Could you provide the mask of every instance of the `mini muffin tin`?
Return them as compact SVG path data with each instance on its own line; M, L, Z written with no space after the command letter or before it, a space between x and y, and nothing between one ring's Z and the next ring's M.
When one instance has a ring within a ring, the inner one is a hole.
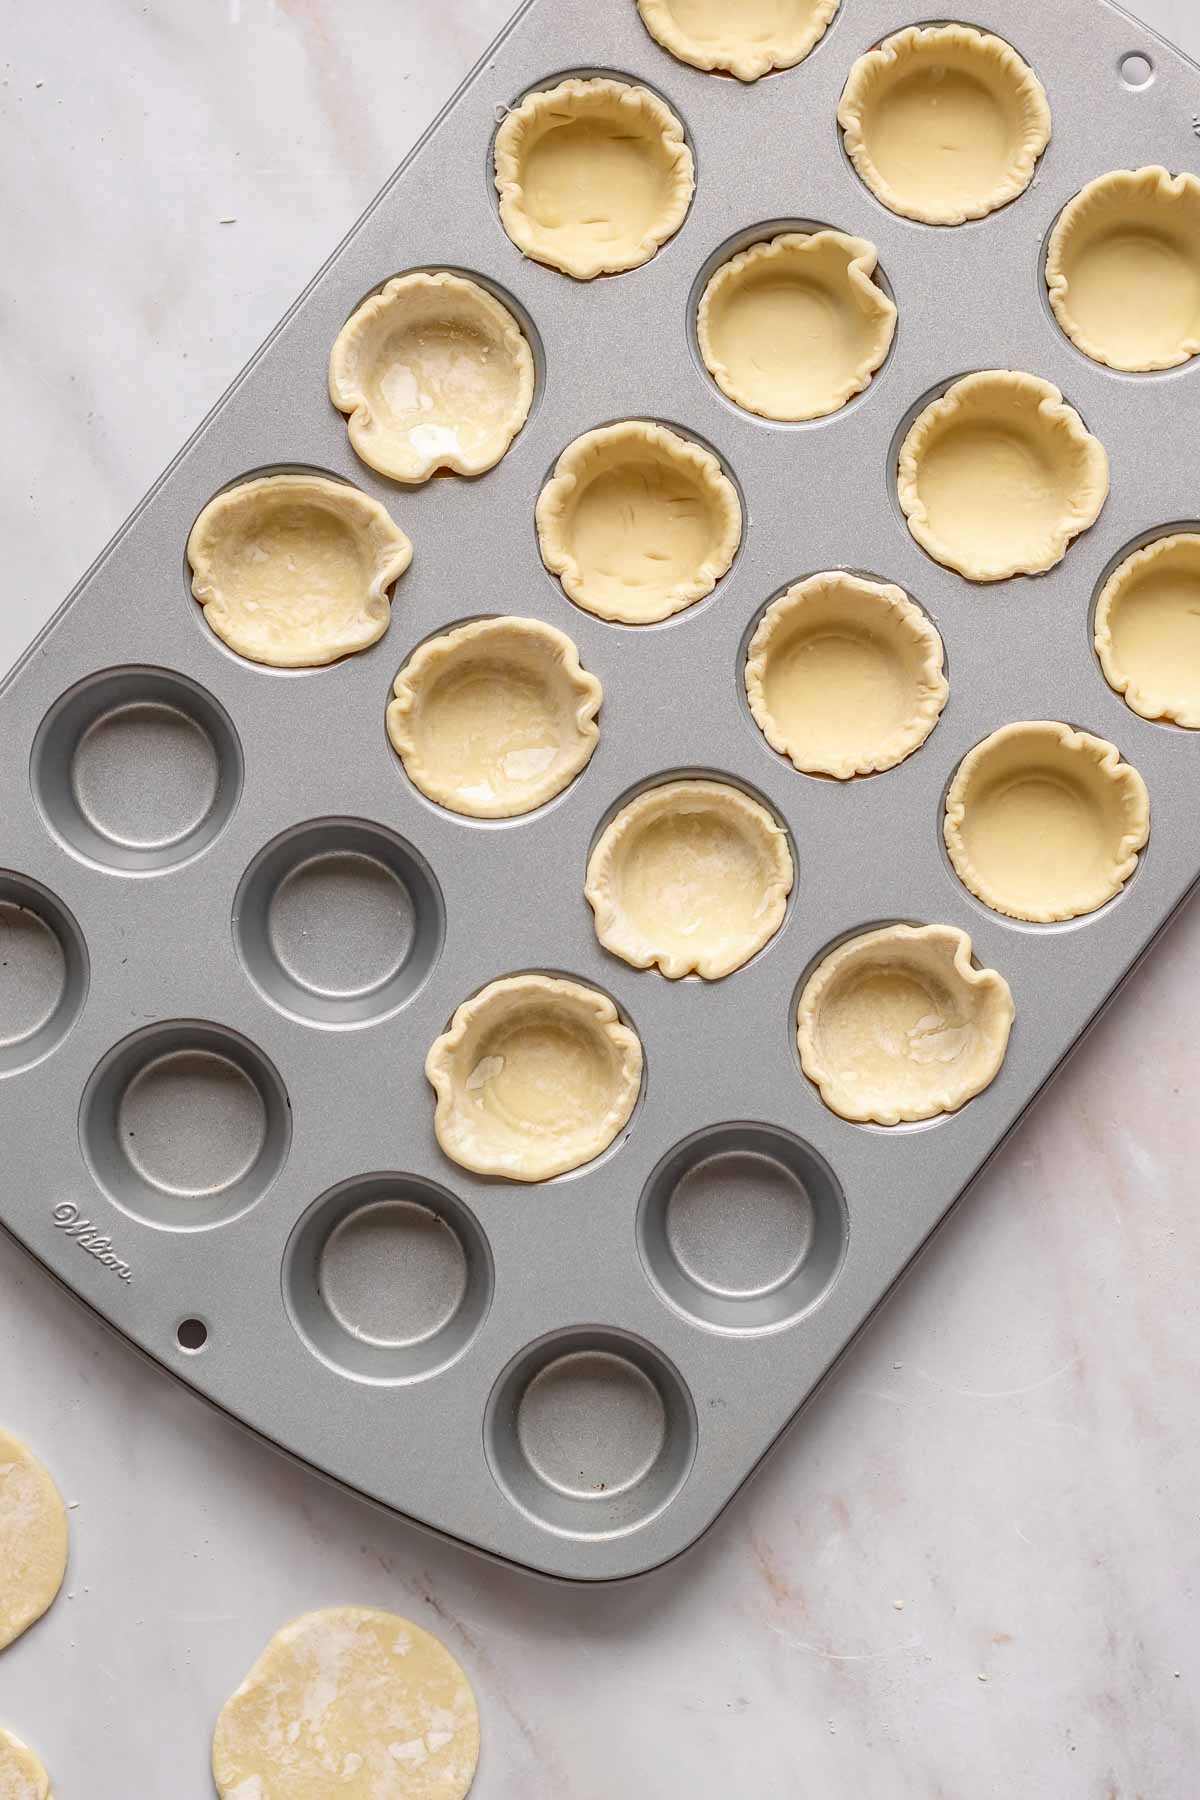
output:
M1200 870L1197 736L1138 717L1105 683L1090 638L1095 595L1131 547L1194 522L1198 366L1137 378L1090 363L1057 328L1043 286L1046 237L1085 181L1115 166L1200 167L1200 77L1194 66L1103 0L989 0L969 18L1017 46L1049 90L1055 134L1030 190L987 220L946 230L898 219L871 197L842 152L834 115L853 58L915 17L902 0L848 0L807 62L748 86L674 62L646 33L630 0L531 0L11 675L0 694L0 1219L91 1308L204 1396L305 1462L411 1518L532 1569L596 1581L660 1565L698 1537L753 1469L1188 893ZM439 1152L423 1058L462 1000L497 978L533 969L578 979L610 995L645 1047L645 1081L625 1131L591 1166L535 1187L476 1178ZM832 1114L799 1069L795 1000L817 960L845 936L896 920L958 924L1012 987L1017 1021L1000 1076L957 1115L912 1128L859 1127ZM923 554L906 530L894 491L898 446L917 411L960 374L1002 365L1050 378L1109 450L1113 492L1098 522L1047 576L974 587ZM308 469L346 479L381 500L415 545L382 640L332 668L284 673L242 661L218 642L189 593L182 551L191 525L215 492L254 473ZM500 465L481 478L397 488L357 461L325 389L329 347L359 302L393 276L417 268L457 270L493 290L525 325L538 371L531 417ZM528 817L478 822L436 807L411 784L384 731L393 677L420 641L468 618L505 613L542 618L567 632L605 688L599 748L572 786ZM678 112L697 158L697 191L684 225L645 267L584 285L522 258L500 226L488 152L499 115L532 87L597 69L647 83ZM976 902L954 875L940 841L944 792L964 753L1001 724L1057 718L1113 741L1150 788L1151 840L1124 892L1092 916L1046 928L1010 922ZM927 741L895 769L844 783L801 775L758 732L741 685L746 648L767 603L808 574L841 566L902 587L934 620L946 644L950 701ZM599 946L582 888L590 848L619 805L647 785L685 775L740 784L787 827L797 875L781 929L747 966L713 985L637 971ZM537 555L534 502L561 451L584 430L628 418L658 420L714 449L741 493L746 528L736 561L709 598L657 626L622 628L573 607ZM754 240L822 223L872 240L900 316L893 350L867 389L838 414L808 425L774 425L727 402L697 355L695 305L717 263Z

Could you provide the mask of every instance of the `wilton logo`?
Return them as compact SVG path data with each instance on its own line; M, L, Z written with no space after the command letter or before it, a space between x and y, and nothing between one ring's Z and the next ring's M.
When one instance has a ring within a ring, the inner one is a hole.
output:
M132 1271L129 1264L115 1254L109 1237L102 1235L92 1221L81 1216L79 1207L65 1202L54 1206L51 1216L54 1226L76 1241L81 1248L115 1273L119 1279L127 1282L132 1279Z

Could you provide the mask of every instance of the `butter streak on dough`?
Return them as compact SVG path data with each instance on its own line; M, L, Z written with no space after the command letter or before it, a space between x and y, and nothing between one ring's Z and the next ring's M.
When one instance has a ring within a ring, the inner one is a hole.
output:
M51 1800L49 1780L46 1770L34 1751L13 1733L0 1726L0 1800Z
M474 1694L462 1669L440 1642L416 1625L387 1611L343 1606L305 1614L279 1630L217 1718L211 1765L220 1800L355 1800L462 1800L472 1785L479 1755L479 1720Z
M7 1646L46 1612L59 1591L66 1568L68 1545L67 1516L63 1501L49 1472L25 1445L0 1428L0 1650Z
M636 0L643 21L652 36L676 58L704 71L725 70L748 83L772 70L793 67L804 59L820 40L837 12L839 0L739 0L735 6L728 0Z

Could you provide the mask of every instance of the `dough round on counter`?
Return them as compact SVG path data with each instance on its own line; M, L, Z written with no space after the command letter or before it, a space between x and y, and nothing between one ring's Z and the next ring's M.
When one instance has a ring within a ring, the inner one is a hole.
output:
M348 416L347 430L354 450L368 465L396 481L418 485L440 468L474 477L496 465L527 419L534 392L534 358L518 322L501 302L478 284L448 271L413 273L394 278L359 306L338 335L330 356L329 387L332 402Z
M741 539L742 513L736 490L711 452L665 427L645 421L628 421L584 433L564 450L537 501L536 522L542 558L574 603L599 617L624 624L647 624L667 618L708 595L731 565Z
M886 358L895 332L897 308L873 278L879 257L875 246L867 240L825 228L814 233L788 232L739 252L716 270L703 292L697 314L697 334L703 361L721 390L738 405L761 416L785 422L807 421L834 413L865 388Z
M750 642L745 671L746 690L752 714L771 746L803 772L845 779L893 768L919 747L934 728L948 697L942 639L927 615L896 586L880 584L842 571L829 571L794 585L767 608Z
M805 986L798 1007L798 1044L804 1073L818 1086L825 1105L845 1119L889 1126L955 1111L989 1085L1002 1065L1015 1012L1009 987L999 972L974 967L969 936L949 925L912 926L900 924L871 931L844 942L823 959Z
M581 667L576 646L566 634L536 619L504 617L472 622L422 643L397 676L387 714L387 733L411 780L431 800L458 813L479 818L508 817L532 811L562 791L588 763L600 736L596 720L602 697L601 683Z
M67 1511L49 1471L20 1440L0 1428L0 1651L44 1614L59 1592L66 1568L68 1549Z
M681 780L648 789L623 806L599 838L588 861L585 894L593 910L597 935L603 946L638 969L656 966L671 980L693 973L714 981L742 966L775 935L782 923L795 874L785 831L765 808L736 787L710 780Z
M636 0L640 14L649 33L677 59L705 71L723 70L748 83L775 69L791 68L804 60L821 39L838 10L839 0L740 0L735 8L726 0Z
M1045 572L1063 559L1072 539L1095 523L1108 495L1109 474L1107 453L1055 386L1037 376L1008 370L987 370L959 379L918 415L905 440L899 457L898 496L912 536L934 559L977 583Z
M479 1755L479 1720L474 1694L463 1670L441 1643L418 1626L390 1612L347 1606L314 1611L296 1619L278 1631L219 1715L213 1737L212 1770L220 1800L356 1800L462 1800L472 1785Z
M34 1751L12 1732L0 1726L0 1800L51 1800L48 1774Z
M253 479L219 493L200 513L187 540L187 557L193 571L192 590L210 627L233 651L254 661L278 667L322 666L368 646L384 635L390 619L389 590L410 564L413 545L378 502L347 483L312 475L282 474Z
M1173 176L1162 166L1107 172L1087 184L1066 206L1051 234L1045 270L1050 302L1062 330L1091 359L1124 372L1147 372L1179 366L1200 352L1200 178L1190 173Z
M1107 682L1139 716L1154 720L1167 720L1186 728L1200 729L1200 534L1182 532L1157 539L1123 561L1106 583L1096 607L1093 641Z
M1010 202L1026 190L1052 134L1050 108L1042 83L1015 50L1002 39L968 26L953 23L902 29L859 58L852 68L837 111L846 149L860 177L881 202L896 214L929 224L950 226L983 217Z
M495 175L503 227L523 254L581 280L630 270L648 261L683 222L694 190L694 163L680 122L663 100L645 88L610 79L570 77L553 88L532 93L506 115L495 138Z
M1149 832L1149 802L1144 780L1111 743L1056 721L1015 722L991 734L964 757L947 792L944 837L953 867L969 890L996 912L1035 923L1062 921L1092 912L1117 894L1133 873Z

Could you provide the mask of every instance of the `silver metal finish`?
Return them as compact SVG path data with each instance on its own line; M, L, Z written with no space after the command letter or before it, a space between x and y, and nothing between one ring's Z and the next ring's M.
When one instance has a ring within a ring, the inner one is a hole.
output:
M1089 641L1095 584L1126 544L1195 515L1200 370L1128 378L1092 365L1062 337L1042 297L1044 238L1084 180L1118 165L1200 166L1198 71L1102 0L990 0L970 15L1019 47L1049 88L1055 133L1032 190L997 216L951 231L895 219L860 184L840 148L834 110L852 58L914 15L904 0L849 0L809 61L749 88L678 65L645 35L631 0L532 0L114 542L0 692L0 1220L90 1306L198 1391L305 1461L402 1513L518 1563L582 1580L629 1576L690 1545L740 1485L1186 895L1200 871L1199 739L1137 718L1104 683ZM646 1047L645 1091L623 1138L586 1170L531 1188L473 1178L439 1153L422 1058L458 1003L492 978L526 968L565 971L612 993ZM958 923L1013 986L1018 1018L1003 1073L955 1118L892 1132L850 1125L826 1110L798 1067L792 1019L799 980L835 938L892 919ZM530 423L492 474L397 490L357 462L324 389L331 341L359 299L397 271L427 265L465 269L512 298L531 323L540 376ZM908 536L893 496L896 435L923 399L965 370L1022 367L1058 383L1111 453L1113 492L1099 523L1047 577L975 588L927 559ZM416 545L384 640L339 667L274 673L231 656L207 628L186 587L182 545L213 492L256 471L297 465L330 471L382 499ZM568 630L605 687L600 748L573 787L532 817L481 825L432 807L410 784L383 731L391 679L417 642L464 617L532 613ZM785 926L751 965L715 986L639 973L599 949L581 889L590 842L622 796L674 771L714 771L755 791L789 827L798 880ZM757 732L739 691L743 645L762 607L791 580L836 565L897 581L928 609L946 642L952 697L928 743L897 770L845 785L798 776ZM583 286L522 259L500 228L487 162L498 109L563 73L597 66L648 82L677 108L697 153L697 197L679 234L642 270ZM1059 717L1112 739L1148 780L1151 842L1127 891L1091 918L1048 929L1008 923L964 892L940 848L941 795L964 751L1007 720ZM624 417L659 418L714 445L745 497L745 543L713 597L657 628L615 628L572 607L536 552L533 502L558 453L581 430ZM741 233L791 219L827 223L873 238L900 315L894 354L863 396L831 420L794 428L763 423L726 402L698 363L690 324L700 270ZM1133 51L1151 56L1153 81L1134 91L1119 69Z

